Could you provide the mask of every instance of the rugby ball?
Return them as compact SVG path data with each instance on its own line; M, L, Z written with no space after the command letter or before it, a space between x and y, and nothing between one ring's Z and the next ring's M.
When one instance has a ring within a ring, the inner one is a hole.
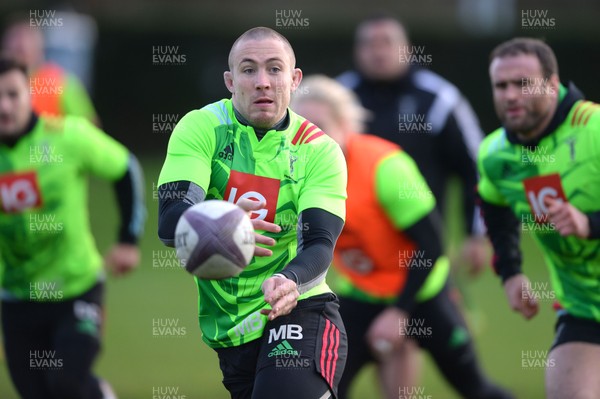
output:
M243 209L229 202L220 200L207 200L194 205L186 210L179 219L175 233L175 246L177 256L182 266L190 273L202 279L219 280L239 275L250 262L254 253L255 245L254 230L249 216Z

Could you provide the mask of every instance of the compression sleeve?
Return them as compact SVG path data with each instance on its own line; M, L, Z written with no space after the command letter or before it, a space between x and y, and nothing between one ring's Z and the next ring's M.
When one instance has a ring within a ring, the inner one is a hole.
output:
M409 268L407 278L403 289L396 302L396 306L410 314L414 309L417 303L416 298L417 294L423 286L437 261L442 255L442 249L440 237L440 217L437 211L433 211L413 225L405 229L405 233L415 242L418 248L423 260L426 267L415 267Z
M487 229L487 233L494 250L494 254L492 262L495 271L502 279L503 283L512 276L521 273L521 269L522 257L519 245L520 237L520 223L509 207L496 205L490 203L481 198L480 203L482 215Z
M307 226L307 229L299 228L299 243L297 256L279 273L297 283L299 293L303 294L323 281L333 258L333 249L345 222L339 217L320 208L309 208L300 213L298 222L300 226Z
M136 244L143 232L144 224L146 216L146 210L144 200L144 184L142 171L136 157L130 153L127 168L125 175L114 183L114 187L117 198L117 202L119 207L121 224L119 231L119 242L124 243Z
M205 197L205 191L200 187L194 183L187 181L176 181L163 184L158 187L158 198L159 204L158 219L158 235L160 240L167 246L174 247L175 230L179 219L186 209L197 203L203 201Z
M441 250L439 224L439 216L435 210L435 198L413 159L405 152L398 151L381 160L376 169L376 192L379 203L388 217L396 228L405 232L416 244L420 254L424 255L427 267L421 267L409 268L405 285L396 302L396 306L410 313L414 309L417 294L425 282L435 263L442 254ZM390 176L395 176L399 186L390 183Z

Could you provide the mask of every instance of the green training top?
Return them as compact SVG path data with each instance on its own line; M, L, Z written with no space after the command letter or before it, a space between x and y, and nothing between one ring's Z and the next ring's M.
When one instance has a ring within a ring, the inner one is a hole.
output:
M540 246L550 270L550 275L557 299L566 311L575 316L600 321L600 240L581 239L574 236L562 237L547 219L544 201L545 197L566 199L577 209L585 213L600 211L600 106L587 101L576 101L565 118L552 133L542 138L536 147L510 143L505 130L501 128L490 134L481 144L478 162L480 176L478 190L484 201L501 206L509 206L521 223L521 231L531 233Z
M220 199L235 203L241 198L266 199L268 208L257 212L254 216L281 225L282 231L276 234L264 233L276 240L272 257L255 257L239 276L223 280L206 280L196 279L199 292L199 321L204 341L213 348L236 346L258 338L262 335L267 318L259 312L268 306L260 289L263 281L285 267L296 255L298 243L297 235L298 215L307 208L321 208L343 219L345 215L346 181L346 166L342 152L337 144L310 122L288 109L289 125L284 131L269 130L259 142L252 127L241 124L235 117L231 100L221 100L189 113L182 118L173 131L168 147L167 156L159 177L159 185L181 180L194 182L206 192L206 199ZM331 291L324 281L301 295L300 299Z
M113 181L118 180L126 173L128 161L128 150L82 117L67 116L63 117L40 117L31 131L27 133L12 147L0 143L0 265L4 270L2 285L4 298L16 300L58 301L78 296L92 287L103 273L103 261L96 248L89 224L87 201L87 175L91 174Z

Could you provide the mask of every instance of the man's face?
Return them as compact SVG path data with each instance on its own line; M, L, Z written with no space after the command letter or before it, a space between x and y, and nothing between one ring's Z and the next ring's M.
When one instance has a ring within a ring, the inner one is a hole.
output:
M16 134L24 129L28 121L31 110L31 103L29 89L28 79L22 71L18 70L12 70L0 75L0 137L8 137Z
M549 122L554 112L558 96L559 80L556 74L548 78L544 78L540 62L536 56L528 54L520 54L492 59L489 70L492 86L494 103L497 115L505 127L526 137L533 136L543 130Z
M43 38L41 33L36 29L25 24L16 24L8 29L5 33L2 39L2 51L18 61L18 62L27 66L27 68L34 68L43 61Z
M290 52L283 41L273 38L265 38L263 39L247 39L237 43L232 53L232 59L231 71L224 72L225 85L232 94L232 100L235 107L250 123L254 127L264 129L270 128L284 117L290 101L291 94L299 85L303 74L300 69L294 67Z
M408 52L408 41L404 32L395 22L389 21L379 21L365 24L359 28L356 39L355 48L355 61L360 72L364 74L367 78L375 80L391 80L396 79L402 76L408 68L408 64L400 62L400 57L401 51Z

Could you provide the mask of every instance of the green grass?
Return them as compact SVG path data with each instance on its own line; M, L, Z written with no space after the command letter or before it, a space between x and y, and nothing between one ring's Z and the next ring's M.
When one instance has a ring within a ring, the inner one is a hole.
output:
M202 342L197 324L197 297L194 281L179 268L156 268L168 253L156 237L157 216L156 212L157 202L152 195L161 162L158 158L143 160L147 184L148 222L142 243L143 259L139 269L125 278L108 278L104 346L95 368L97 373L110 381L121 399L153 399L153 389L175 389L187 399L206 398L210 399L229 398L222 384L216 354ZM466 276L458 276L465 286L463 294L467 299L475 318L469 318L476 330L476 343L482 366L491 378L514 391L519 398L543 398L543 369L521 369L521 351L547 350L551 343L554 319L550 303L543 303L540 314L532 321L527 322L509 310L498 279L488 270L480 278L468 281ZM117 212L110 184L93 179L90 188L90 214L99 249L105 253L114 239L117 226ZM421 385L432 399L451 399L457 397L442 379L430 361L426 359ZM523 243L526 270L532 281L546 282L548 277L539 252L527 235ZM379 398L379 391L375 388L373 367L366 367L354 384L353 399ZM175 337L153 336L153 320L177 322L182 334ZM0 399L17 398L9 379L5 361L0 359ZM450 207L456 207L456 200Z

